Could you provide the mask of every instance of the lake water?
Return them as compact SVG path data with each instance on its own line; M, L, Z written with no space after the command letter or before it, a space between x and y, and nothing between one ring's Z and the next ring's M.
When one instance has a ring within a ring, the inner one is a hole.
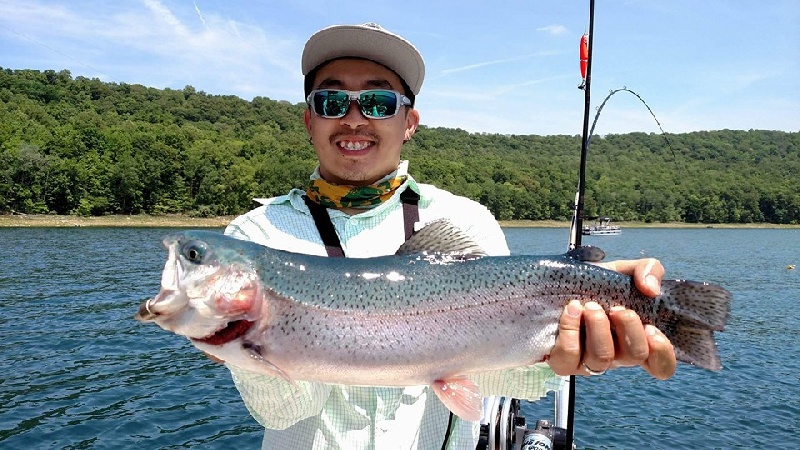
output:
M0 229L0 449L93 449L260 448L261 429L245 410L225 368L206 359L184 339L132 319L141 301L157 292L166 255L159 242L169 229L119 228ZM800 448L800 346L796 337L800 329L800 269L788 270L787 265L800 263L800 230L722 229L626 229L621 236L584 237L584 243L603 247L610 259L655 256L665 263L668 278L687 278L717 282L732 291L734 298L728 331L717 335L724 369L716 374L681 364L674 378L660 383L638 368L616 370L599 377L577 379L576 442L580 449L643 448ZM506 229L513 253L560 254L567 246L567 229ZM552 417L552 397L522 406L528 421Z

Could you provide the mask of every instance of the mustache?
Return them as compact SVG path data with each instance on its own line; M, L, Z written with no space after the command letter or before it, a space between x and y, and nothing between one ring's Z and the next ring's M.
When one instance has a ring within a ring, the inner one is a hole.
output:
M379 141L379 137L373 132L366 130L343 130L335 133L331 135L330 140L332 143L344 138L362 137L376 142Z

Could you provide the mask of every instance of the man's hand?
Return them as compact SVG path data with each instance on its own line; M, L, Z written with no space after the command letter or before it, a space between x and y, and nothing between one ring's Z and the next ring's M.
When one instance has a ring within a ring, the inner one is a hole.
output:
M634 311L621 307L615 307L607 314L597 302L588 302L583 306L576 300L567 305L561 317L558 336L548 362L552 369L559 375L590 375L594 373L601 373L610 368L630 366L641 366L654 377L662 380L670 378L674 374L677 364L672 343L653 325L643 325L639 317ZM651 259L621 260L597 264L603 267L633 276L636 287L648 297L656 297L660 291L660 282L665 270L658 260ZM582 321L585 334L585 342L581 343L581 329Z

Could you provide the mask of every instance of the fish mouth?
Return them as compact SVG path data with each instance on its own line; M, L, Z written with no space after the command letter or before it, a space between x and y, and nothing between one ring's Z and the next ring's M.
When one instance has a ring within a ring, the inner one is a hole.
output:
M254 323L253 321L243 320L244 319L230 322L222 329L209 336L202 338L191 338L192 341L216 346L220 346L236 339L247 333Z
M156 299L151 298L146 300L141 304L139 309L134 317L137 321L144 322L149 322L154 321L157 315L150 310L150 304Z

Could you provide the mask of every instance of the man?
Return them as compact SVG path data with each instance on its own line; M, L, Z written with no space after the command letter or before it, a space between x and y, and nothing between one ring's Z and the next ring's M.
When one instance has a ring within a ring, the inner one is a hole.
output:
M424 78L424 61L413 45L373 23L356 26L335 26L319 31L308 40L301 60L308 106L303 118L319 162L307 191L293 190L288 195L259 201L264 205L234 220L225 231L228 235L295 252L328 256L367 257L393 254L415 228L444 217L466 233L490 255L507 255L509 251L501 229L487 209L471 200L414 181L400 157L403 143L411 139L419 123L419 114L413 105ZM479 423L464 422L453 416L426 386L394 388L337 386L305 382L290 383L282 379L250 373L229 365L236 385L251 414L266 428L263 449L440 449L475 449ZM640 365L658 379L672 376L676 363L672 346L656 328L643 326L636 313L619 307L608 315L595 303L571 302L562 316L557 341L548 361L525 368L471 376L485 395L503 395L536 400L559 383L555 374L599 375L611 366ZM633 275L637 285L645 294L656 296L664 268L655 260L608 262L609 268ZM586 339L583 345L581 339L582 321Z

